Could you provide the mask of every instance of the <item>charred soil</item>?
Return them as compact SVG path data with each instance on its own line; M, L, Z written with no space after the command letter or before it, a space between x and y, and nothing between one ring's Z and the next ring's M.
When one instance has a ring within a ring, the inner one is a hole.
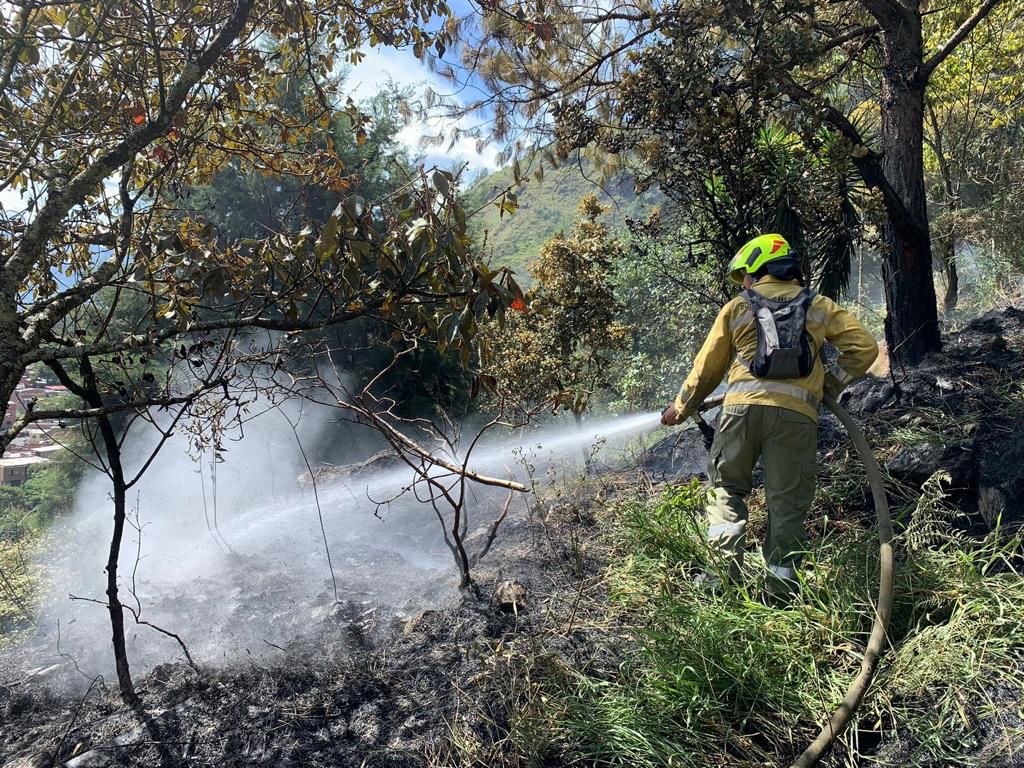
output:
M613 499L692 478L706 457L701 436L694 430L660 445L631 470L608 472L551 490L510 516L485 561L476 567L476 585L444 604L410 617L380 615L363 602L327 603L310 618L310 632L272 654L222 668L204 666L198 674L182 663L161 666L137 681L146 714L143 720L122 705L110 680L84 679L80 692L54 693L44 668L0 682L0 767L131 765L192 766L390 766L561 764L557 751L523 755L523 740L509 735L530 726L525 714L542 694L545 666L601 679L613 676L637 638L620 614L609 619L605 572L612 554L607 533L615 518ZM893 496L911 501L936 473L948 473L947 496L965 514L959 523L968 534L981 535L996 525L1010 530L1024 521L1024 314L1012 308L983 317L945 339L945 351L913 370L862 382L843 395L843 403L865 425L891 478ZM851 450L837 424L825 417L820 432L821 486L846 481L850 493L818 501L829 517L855 525L871 519L867 490L838 472ZM1005 766L1020 765L1002 746L1021 726L1022 692L993 684L992 701L1005 715L985 719L976 743L964 745L963 761ZM883 764L910 753L921 735L893 728L872 746L864 764ZM811 534L820 534L820 520L811 520Z

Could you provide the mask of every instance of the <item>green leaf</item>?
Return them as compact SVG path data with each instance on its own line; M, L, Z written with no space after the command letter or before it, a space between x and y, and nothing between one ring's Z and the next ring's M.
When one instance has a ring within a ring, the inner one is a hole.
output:
M357 195L353 195L346 200L346 208L353 220L361 219L366 209L366 202L364 198Z
M322 261L335 253L338 245L338 241L339 223L337 217L332 215L328 220L321 234L320 238L314 247L314 255Z

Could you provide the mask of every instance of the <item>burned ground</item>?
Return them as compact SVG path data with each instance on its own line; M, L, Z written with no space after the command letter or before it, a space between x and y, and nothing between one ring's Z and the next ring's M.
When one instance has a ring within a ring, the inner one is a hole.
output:
M546 500L516 509L476 574L477 587L412 616L383 615L363 600L330 602L308 613L308 631L301 638L240 664L204 666L198 674L183 664L162 665L137 681L149 719L144 727L121 703L109 681L88 681L85 693L55 693L45 680L48 671L9 673L0 688L0 765L9 768L116 765L263 766L409 766L520 763L530 756L512 754L508 735L536 684L514 660L523 656L598 676L611 674L624 657L629 634L600 632L601 606L609 598L602 577L608 557L603 520L609 497L696 474L706 457L701 436L695 430L663 443L632 470L606 473L575 486L549 489ZM1019 437L1023 419L1024 313L1013 309L985 316L946 340L946 350L908 374L861 382L844 395L843 404L863 422L879 450L896 496L911 495L936 472L948 471L952 497L969 516L966 528L978 532L996 523L1009 528L1024 522L1024 444ZM1007 758L1004 743L1020 726L1021 692L993 685L992 701L1005 715L984 720L975 743L964 744L963 760L977 764L1020 765ZM919 735L894 730L870 751L863 764L897 764ZM824 481L847 444L834 421L823 418L820 444ZM867 496L844 512L854 519L871 516ZM515 605L494 598L497 592L520 595ZM534 755L534 759L558 765L555 755Z
M46 682L47 669L0 684L0 750L5 768L48 765L331 766L420 766L444 763L451 750L451 728L457 720L467 738L498 742L511 716L490 672L504 644L549 633L551 623L569 614L582 575L571 570L581 556L582 536L593 537L593 525L577 513L593 500L574 497L532 517L525 508L507 520L501 536L477 570L477 586L445 604L409 616L381 616L363 601L331 603L309 615L310 631L273 653L222 669L205 665L198 674L184 664L164 664L138 680L139 692L151 719L145 728L121 703L110 681L90 680L85 694L54 694ZM583 634L572 633L558 644L566 658L581 661L594 653ZM524 604L514 606L495 598L510 581L526 590ZM592 579L601 559L581 558Z

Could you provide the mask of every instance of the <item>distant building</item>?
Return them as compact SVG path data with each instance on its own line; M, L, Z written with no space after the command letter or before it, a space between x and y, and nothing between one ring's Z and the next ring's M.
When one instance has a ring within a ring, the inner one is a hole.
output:
M9 427L19 415L26 410L30 401L35 400L38 407L46 398L66 394L68 390L62 385L50 385L23 377L15 389L7 405L2 424L3 428ZM50 429L41 423L37 426Z
M48 459L35 455L30 456L19 456L7 458L0 458L0 485L9 486L21 485L27 478L28 468L34 465L46 463Z
M3 421L3 427L5 428L10 425L14 421L18 414L19 410L17 402L13 399L8 402Z
M52 459L56 454L63 450L62 446L55 444L45 444L32 447L31 450L32 454L46 460Z

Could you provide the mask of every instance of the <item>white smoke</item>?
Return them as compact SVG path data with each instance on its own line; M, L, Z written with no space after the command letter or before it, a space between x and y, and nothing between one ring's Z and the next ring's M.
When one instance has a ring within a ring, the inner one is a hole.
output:
M129 496L129 514L139 527L127 527L120 559L121 602L140 610L141 618L179 634L199 663L221 663L270 652L316 630L335 605L335 584L340 602L405 615L456 594L458 576L433 509L405 492L414 477L404 464L316 484L298 482L307 469L298 441L315 467L327 440L344 438L352 448L343 452L347 461L362 461L379 446L364 427L336 424L334 411L285 404L250 421L217 461L210 450L196 456L184 431L170 439ZM83 672L110 674L112 667L104 572L112 525L109 478L97 472L85 478L79 490L74 514L58 532L60 555L46 565L52 579L35 640L23 649L26 665L44 665L57 659L57 623L61 653L73 657ZM614 442L657 426L657 413L593 423L580 431L568 420L525 435L495 437L474 451L470 467L485 474L505 476L511 466L523 479L522 463L546 468L580 460L582 448ZM136 673L183 655L173 639L139 624L126 612L129 657ZM474 488L473 526L484 527L494 518L505 492ZM125 449L129 473L135 472L159 439L156 429L131 435ZM325 537L335 577L328 566Z

